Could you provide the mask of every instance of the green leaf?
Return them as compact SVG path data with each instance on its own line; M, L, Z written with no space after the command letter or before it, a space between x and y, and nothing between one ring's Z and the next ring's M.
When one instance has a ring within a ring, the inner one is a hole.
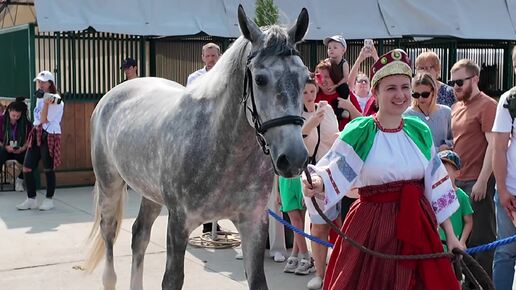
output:
M254 20L257 25L261 27L264 26L270 26L278 23L279 15L279 11L278 7L274 4L273 0L256 0L256 16Z

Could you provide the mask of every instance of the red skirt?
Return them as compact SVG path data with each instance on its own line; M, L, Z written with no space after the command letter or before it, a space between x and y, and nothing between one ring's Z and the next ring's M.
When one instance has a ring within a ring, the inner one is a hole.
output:
M430 204L423 194L423 185L421 181L404 181L390 183L378 186L369 186L359 190L360 199L353 204L343 224L342 231L351 238L370 249L387 254L423 254L443 252L443 247L439 238L435 215ZM353 247L339 237L336 242L325 274L323 290L411 290L415 289L436 290L459 290L460 286L454 274L451 263L448 258L409 261L402 261L380 258L368 255Z

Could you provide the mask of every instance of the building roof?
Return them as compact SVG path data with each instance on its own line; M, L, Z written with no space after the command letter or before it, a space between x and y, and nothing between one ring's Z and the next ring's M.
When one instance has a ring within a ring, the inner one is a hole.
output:
M335 0L274 0L280 11L280 23L290 25L294 23L302 7L307 7L310 18L310 24L306 39L320 40L329 35L341 34L347 39L380 38L395 38L405 36L428 37L454 37L470 39L485 39L512 40L516 39L516 0L411 0L353 0L349 1ZM68 31L83 30L92 26L96 31L141 35L167 36L194 35L203 32L211 36L236 37L240 35L237 19L237 8L241 1L249 17L254 17L255 1L211 0L180 1L176 0L113 0L105 1L83 0L36 0L35 4L40 31Z
M18 25L36 22L36 14L33 0L0 0L0 29L6 28Z

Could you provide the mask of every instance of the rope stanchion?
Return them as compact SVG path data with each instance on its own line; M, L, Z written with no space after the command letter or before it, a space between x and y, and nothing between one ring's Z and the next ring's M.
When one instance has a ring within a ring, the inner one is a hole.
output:
M268 213L279 222L289 229L293 231L293 232L302 236L310 240L327 247L332 249L334 245L330 242L322 240L316 237L306 233L302 230L295 227L287 221L282 218L275 213L275 212L270 209L268 209Z

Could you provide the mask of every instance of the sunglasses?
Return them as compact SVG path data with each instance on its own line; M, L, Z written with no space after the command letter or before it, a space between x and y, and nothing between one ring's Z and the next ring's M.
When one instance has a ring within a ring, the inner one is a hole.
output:
M462 87L464 85L464 81L468 80L474 77L474 75L471 76L463 79L451 80L446 83L453 88L456 83L458 87Z
M368 84L369 82L367 80L363 79L364 80L357 80L356 83L364 84Z
M417 92L413 92L412 95L413 98L419 99L421 97L426 99L426 98L430 97L431 93L432 92L423 92L419 93Z

